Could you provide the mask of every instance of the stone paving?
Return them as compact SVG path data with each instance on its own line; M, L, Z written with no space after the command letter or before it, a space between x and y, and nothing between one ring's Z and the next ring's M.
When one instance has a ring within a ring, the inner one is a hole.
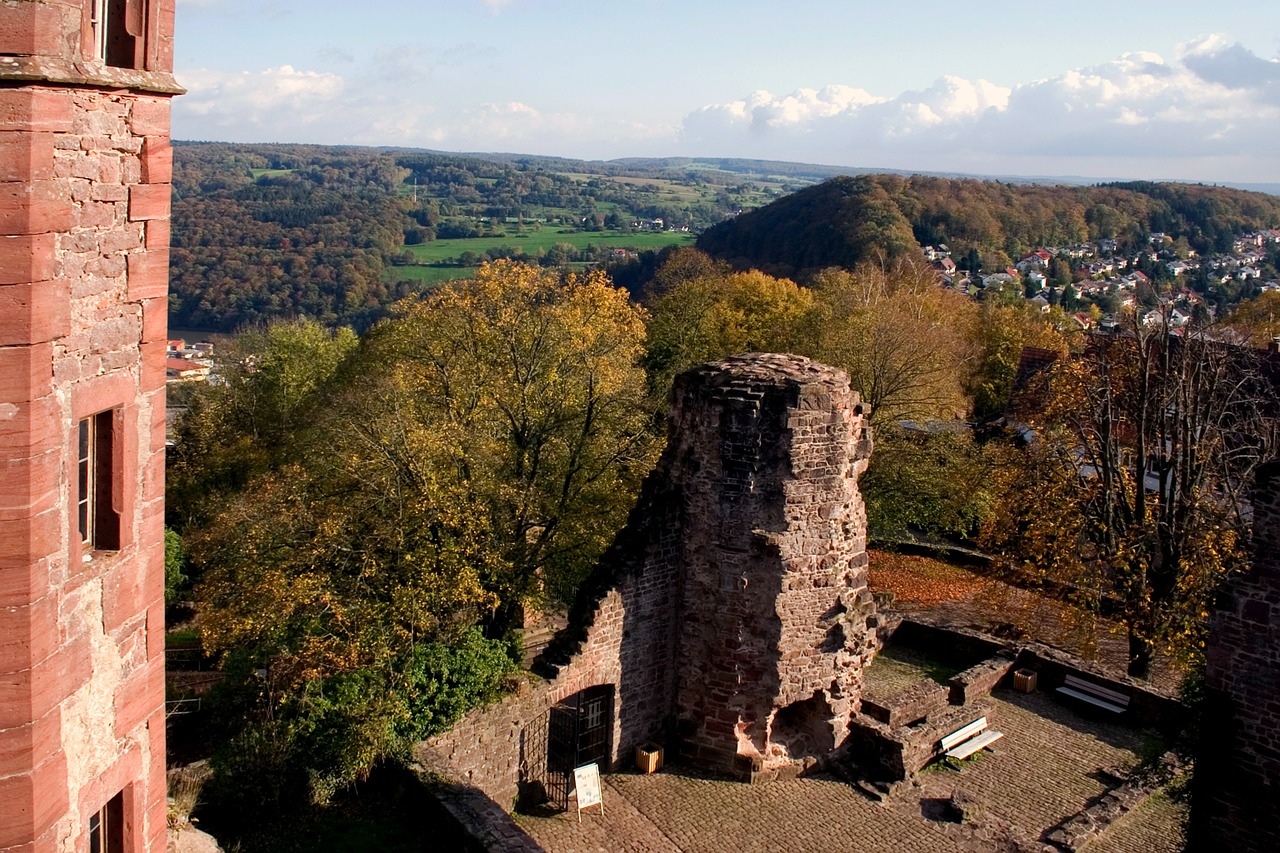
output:
M720 851L820 853L831 851L906 853L910 851L979 851L1001 849L1001 838L1016 837L1032 842L1115 784L1108 771L1132 768L1143 745L1143 734L1116 724L1087 720L1043 695L998 691L992 698L991 724L1006 736L990 750L956 768L938 767L921 774L918 784L895 793L886 804L873 803L848 785L828 777L750 785L714 780L671 770L651 776L623 773L605 779L605 815L568 813L547 817L518 816L519 825L551 853L594 853L598 851L668 851L675 853L716 853ZM1182 849L1178 805L1155 798L1116 825L1089 849L1114 853L1164 853ZM944 802L958 789L978 804L977 817L964 826L936 819Z
M1098 841L1086 849L1090 853L1181 853L1185 847L1185 822L1188 810L1185 801L1177 801L1165 792L1159 792L1118 822Z

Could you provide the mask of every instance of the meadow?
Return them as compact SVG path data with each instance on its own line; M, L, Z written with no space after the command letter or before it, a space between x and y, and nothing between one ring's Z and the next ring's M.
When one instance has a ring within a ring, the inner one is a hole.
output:
M496 247L512 247L532 257L540 250L546 251L557 244L568 244L579 250L592 246L640 250L692 245L696 236L687 232L642 232L628 233L607 230L594 232L572 231L545 226L536 231L527 226L525 232L507 231L484 237L440 240L404 247L421 264L438 264L454 262L465 252L481 253Z

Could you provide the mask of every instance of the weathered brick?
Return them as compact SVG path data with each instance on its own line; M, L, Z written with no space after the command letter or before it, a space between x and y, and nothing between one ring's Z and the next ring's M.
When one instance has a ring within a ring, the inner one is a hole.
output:
M54 278L56 235L48 234L0 235L0 285L39 282Z
M53 178L54 166L53 133L0 132L0 182L49 180Z
M166 297L168 289L169 250L166 248L153 251L133 252L128 257L128 289L127 298L131 301L145 300Z
M0 131L53 132L69 132L72 128L75 113L70 90L29 88L0 88Z
M146 137L141 153L141 179L143 183L169 183L172 176L172 165L173 159L172 148L168 138L160 136Z
M167 219L154 219L145 222L145 248L149 250L169 248L171 240L171 222Z
M167 138L169 134L170 122L170 102L168 97L140 97L133 101L130 120L130 131L137 136L149 137L153 136Z
M144 184L130 187L129 200L129 220L134 221L162 219L167 219L169 215L171 188L170 184Z
M32 284L16 284L0 286L0 347L26 343L42 343L70 333L70 303L69 288L65 281L44 281Z
M0 233L15 235L69 230L74 220L74 212L72 203L55 181L33 181L21 183L0 183Z
M52 347L46 342L0 347L0 402L14 403L35 400L45 397L53 390Z
M60 38L61 16L57 8L43 3L20 2L6 4L0 17L0 55L37 55L48 51L52 45L57 45Z
M26 774L0 778L0 848L5 850L31 840L41 838L69 808L68 790L66 784L66 757L57 752ZM44 846L43 851L53 851L53 846Z

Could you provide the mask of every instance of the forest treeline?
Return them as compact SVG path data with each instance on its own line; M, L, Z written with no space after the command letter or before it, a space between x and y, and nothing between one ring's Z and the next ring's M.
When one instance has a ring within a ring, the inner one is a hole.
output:
M912 257L922 245L948 244L958 262L999 270L1031 248L1113 236L1123 245L1140 243L1150 231L1163 231L1204 253L1220 249L1243 231L1280 223L1280 197L1198 185L1133 183L1094 187L1015 185L989 181L888 175L836 176L831 168L756 161L701 159L631 160L601 163L510 155L456 155L411 150L313 146L188 143L175 145L170 313L173 328L228 331L277 318L300 317L367 330L396 301L430 287L401 266L415 261L408 248L437 241L491 236L494 251L459 250L467 268L498 257L514 256L549 265L602 261L607 245L626 245L626 235L637 221L700 231L699 248L742 269L754 268L794 279L829 266L852 267L865 257ZM602 232L595 253L548 251L524 258L506 233L545 228ZM653 250L610 271L636 293L660 261Z
M1233 241L1243 233L1280 224L1280 197L1227 188L1189 184L1137 182L1089 186L1014 185L1000 182L918 176L866 175L834 178L707 229L698 240L697 247L736 266L758 268L778 275L795 276L831 266L851 267L868 258L913 256L922 246L946 244L962 268L971 261L982 270L997 272L1035 248L1067 246L1105 238L1117 240L1119 250L1140 249L1153 231L1184 239L1200 254L1231 251Z

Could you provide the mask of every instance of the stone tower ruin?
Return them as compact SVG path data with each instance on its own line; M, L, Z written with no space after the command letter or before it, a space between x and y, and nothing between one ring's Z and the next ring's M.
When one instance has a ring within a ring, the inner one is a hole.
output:
M733 358L684 373L675 384L667 475L680 486L684 508L681 562L683 590L679 635L677 715L682 751L697 764L730 768L748 758L756 771L767 771L824 756L843 740L860 696L863 670L874 651L874 633L866 625L873 608L866 587L865 512L856 484L871 454L866 413L843 373L796 356L766 355Z
M480 790L505 807L532 788L546 789L552 799L567 802L566 768L594 761L607 769L628 762L635 746L655 742L686 763L747 781L800 773L841 746L860 702L864 670L876 649L874 604L866 587L865 512L856 482L872 451L868 413L843 372L797 356L752 354L698 367L677 377L673 391L667 448L645 483L629 521L582 590L568 625L533 665L543 679L497 705L469 713L452 731L421 744L416 755L425 766Z
M164 578L163 512L167 290L171 153L169 138L170 98L181 91L172 77L174 0L3 0L0 4L0 850L140 853L165 849Z

